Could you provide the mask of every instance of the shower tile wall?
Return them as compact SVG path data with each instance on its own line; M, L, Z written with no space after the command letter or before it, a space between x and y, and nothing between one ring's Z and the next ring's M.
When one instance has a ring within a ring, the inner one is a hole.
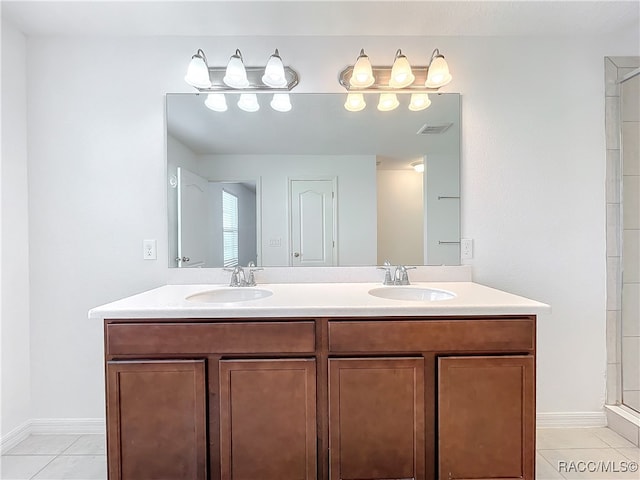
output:
M622 212L622 319L621 323L622 333L621 357L622 369L622 403L640 412L640 138L640 75L636 75L620 84L621 111L620 113L621 127L622 183Z

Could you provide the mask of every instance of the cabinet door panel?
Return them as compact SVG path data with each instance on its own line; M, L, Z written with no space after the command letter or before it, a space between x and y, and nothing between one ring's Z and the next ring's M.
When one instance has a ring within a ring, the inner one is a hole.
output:
M421 480L425 475L424 459L425 453L424 426L424 362L422 358L374 358L370 359L329 359L329 402L330 480L416 479Z
M441 479L526 479L533 480L535 447L534 356L497 356L493 357L447 357L439 359L438 401L439 447L439 470Z
M204 360L176 361L107 362L108 454L110 480L206 479L207 469L205 375Z
M310 480L316 478L316 368L314 359L283 359L279 360L220 360L221 471L221 480Z

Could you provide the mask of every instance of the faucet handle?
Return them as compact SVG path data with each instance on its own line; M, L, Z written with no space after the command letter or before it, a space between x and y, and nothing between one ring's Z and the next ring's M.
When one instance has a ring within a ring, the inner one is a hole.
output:
M392 266L388 259L383 262L383 266L378 266L377 269L380 269L385 270L384 280L383 281L383 285L392 285L394 284L393 280L391 276L391 270Z
M399 265L396 270L396 276L395 274L396 280L398 285L410 285L410 283L407 270L418 268L414 266L408 266Z
M246 281L246 286L256 286L257 284L255 278L254 272L264 270L262 267L256 267L255 263L252 260L248 265L249 273L248 278Z

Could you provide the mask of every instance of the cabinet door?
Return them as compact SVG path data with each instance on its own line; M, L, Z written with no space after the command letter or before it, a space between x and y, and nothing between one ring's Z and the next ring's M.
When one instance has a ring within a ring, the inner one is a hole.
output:
M448 480L477 479L517 479L534 480L535 446L535 400L534 356L497 356L493 357L439 357L438 371L439 377L438 383L439 469L440 479Z
M329 359L329 402L330 480L411 479L420 480L425 479L424 362L423 358L378 358L360 359Z
M314 480L317 474L316 425L316 367L314 359L295 359L257 360L220 360L221 480Z
M205 367L204 360L166 361L113 361L107 363L108 470L110 480L207 479L207 469Z

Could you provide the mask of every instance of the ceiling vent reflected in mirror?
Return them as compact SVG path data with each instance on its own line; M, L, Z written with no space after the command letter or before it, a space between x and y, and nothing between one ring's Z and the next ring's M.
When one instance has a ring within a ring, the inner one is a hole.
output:
M424 135L441 134L445 132L454 124L449 123L448 124L436 125L430 125L426 124L421 127L416 133L419 135Z

